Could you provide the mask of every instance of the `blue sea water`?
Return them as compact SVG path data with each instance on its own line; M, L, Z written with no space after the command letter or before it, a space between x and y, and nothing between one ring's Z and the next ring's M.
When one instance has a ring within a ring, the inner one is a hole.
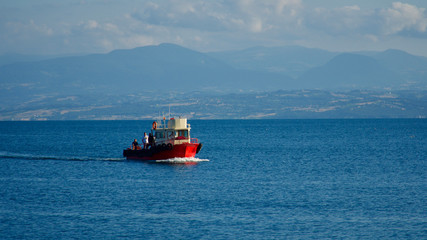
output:
M377 119L371 120L191 120L192 137L197 137L205 145L193 161L200 161L195 165L148 163L124 160L121 155L123 149L129 146L134 138L140 139L151 126L151 121L69 121L47 122L0 122L0 239L181 239L340 239L345 238L380 239L427 239L427 121L422 119Z

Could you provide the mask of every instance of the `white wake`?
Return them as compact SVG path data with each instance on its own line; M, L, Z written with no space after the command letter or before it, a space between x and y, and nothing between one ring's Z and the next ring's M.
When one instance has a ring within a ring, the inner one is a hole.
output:
M160 160L155 160L155 162L160 163L174 163L181 164L190 163L207 162L210 160L206 159L201 159L192 157L190 158L178 158L179 157L175 158Z

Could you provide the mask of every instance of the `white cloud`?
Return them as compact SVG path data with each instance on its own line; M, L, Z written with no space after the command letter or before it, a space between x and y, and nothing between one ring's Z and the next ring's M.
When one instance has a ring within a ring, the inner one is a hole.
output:
M108 39L101 39L97 42L99 42L101 46L105 49L113 50L114 48L114 46L112 42Z
M345 35L357 33L361 31L366 31L366 26L368 25L371 18L368 13L362 12L359 6L354 5L352 6L346 6L338 8L331 9L323 8L315 8L312 12L308 11L306 13L305 20L307 27L313 30L322 31L329 34L336 35Z
M379 40L378 36L371 34L366 34L364 37L369 40L373 42L378 42Z
M301 0L278 0L276 4L277 5L276 10L277 13L280 14L284 13L284 10L289 9L290 9L291 16L295 16L297 13L296 9L300 9L302 6L302 4Z
M149 36L134 34L136 35L128 36L120 38L120 43L123 48L133 48L138 46L142 46L151 45L157 44L153 38Z
M394 2L390 7L377 10L362 10L358 5L340 7L332 9L322 8L315 8L312 12L306 11L305 20L306 26L312 31L320 31L334 36L363 37L369 36L368 39L373 39L374 35L377 42L380 36L387 36L404 33L407 34L411 32L418 33L426 33L427 27L427 19L425 15L425 9L416 7L416 6L399 2ZM418 34L417 37L425 38L427 36Z
M399 41L390 40L399 36L399 40L413 38L423 40L427 38L427 21L425 8L405 3L397 2L376 9L368 8L360 1L354 1L360 5L343 5L341 0L329 5L318 2L314 5L308 0L231 0L215 1L191 0L153 0L151 1L126 1L118 3L114 1L105 3L88 1L84 5L60 3L56 4L55 11L46 8L43 13L29 8L21 13L10 13L8 17L4 17L5 10L0 9L0 15L8 21L0 22L0 53L12 49L30 49L41 52L104 52L119 48L130 48L166 42L175 43L198 50L207 51L242 48L258 45L286 45L303 43L307 46L320 47L328 44L333 46L335 42L340 41L341 47L357 41L380 45L385 39L394 44ZM51 17L47 12L53 12L56 17ZM62 19L57 21L52 19Z
M345 6L341 8L340 9L344 11L359 11L361 10L359 6L357 5L353 5L351 6Z
M242 0L236 2L194 1L186 0L188 1L170 1L165 4L162 2L158 2L154 5L150 3L146 4L143 9L132 14L131 16L142 22L154 25L171 27L192 29L196 31L246 31L249 33L258 33L270 29L274 29L275 26L283 28L286 24L290 26L299 22L299 12L302 7L301 0L274 0L264 1Z
M427 24L427 18L424 13L426 8L419 8L413 5L403 3L399 2L395 2L392 4L392 8L384 9L380 11L380 15L384 20L384 25L383 27L385 34L395 34L400 32L404 30L414 30L420 32L426 32Z
M254 18L254 20L253 18L250 24L250 28L252 32L257 33L261 32L263 29L263 25L262 20L258 18Z
M202 37L198 36L195 36L194 39L196 42L202 42L203 41Z
M30 21L26 23L18 22L8 22L5 24L7 29L11 32L15 34L31 35L34 34L47 36L51 36L54 34L54 30L46 25L47 24L36 24L34 20L31 19Z
M103 26L103 30L116 34L124 34L118 29L120 28L116 25L111 23L105 23Z
M96 29L98 26L98 22L94 20L90 20L85 24L84 28L87 29Z

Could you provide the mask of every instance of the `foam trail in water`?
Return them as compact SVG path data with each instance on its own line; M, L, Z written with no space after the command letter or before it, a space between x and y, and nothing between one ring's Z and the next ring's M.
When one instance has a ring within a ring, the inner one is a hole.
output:
M192 157L190 158L175 158L160 160L155 160L155 162L160 163L174 163L181 164L190 163L207 162L210 160L206 159L201 159Z
M9 159L15 159L36 160L55 160L76 161L124 161L124 158L102 158L98 157L80 156L72 156L74 157L66 156L50 156L36 155L21 153L0 152L0 158Z

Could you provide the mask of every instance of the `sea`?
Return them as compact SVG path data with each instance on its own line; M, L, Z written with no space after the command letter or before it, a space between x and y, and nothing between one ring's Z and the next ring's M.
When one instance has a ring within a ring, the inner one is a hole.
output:
M238 120L190 120L192 136L204 144L196 158L172 159L165 162L126 161L121 154L130 145L135 137L140 141L144 133L150 131L152 121L66 121L0 122L0 239L427 239L427 119L417 119Z

